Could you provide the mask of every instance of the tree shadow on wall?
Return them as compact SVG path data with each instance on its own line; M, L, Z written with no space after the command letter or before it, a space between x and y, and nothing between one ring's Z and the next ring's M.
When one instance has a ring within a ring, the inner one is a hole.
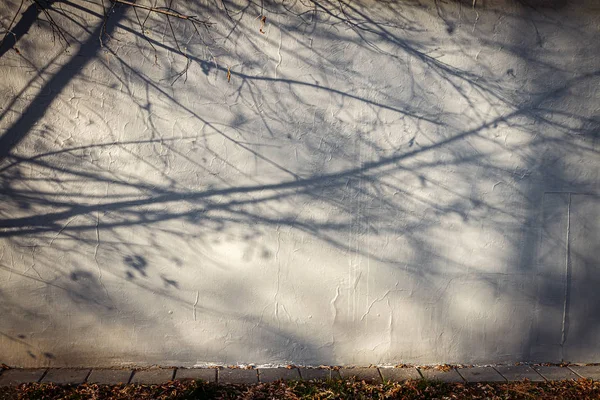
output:
M489 39L489 21L502 17L524 32L559 29L569 41L591 40L588 33L558 22L552 10L537 11L467 10L454 3L427 8L385 1L371 7L351 3L311 2L310 7L251 3L239 9L229 2L223 10L197 4L187 5L190 15L213 15L220 30L213 36L188 39L187 56L192 63L187 83L170 79L188 61L172 56L178 52L174 38L158 40L161 31L139 33L136 16L118 6L104 27L99 13L86 15L99 20L79 49L49 76L13 122L7 123L15 98L2 114L2 124L8 127L0 139L0 235L4 244L0 268L41 285L47 299L66 297L79 313L95 316L113 330L132 323L110 315L136 315L137 339L149 343L167 334L180 346L194 346L170 324L160 323L154 310L114 299L115 288L127 287L148 296L139 301L174 304L194 321L222 317L246 327L249 338L228 339L232 349L223 362L239 361L240 347L271 347L261 353L265 359L316 364L336 359L340 352L366 352L373 341L388 348L375 362L403 360L465 362L493 358L504 361L558 360L555 349L535 354L540 326L556 331L543 314L532 327L533 303L548 297L557 300L555 278L539 281L536 268L541 198L548 189L595 192L597 182L585 173L569 177L572 165L560 166L559 160L597 160L596 143L600 126L589 90L600 78L600 70L593 64L573 74L539 47L537 38L520 44L513 38ZM244 246L243 257L271 266L280 265L278 248L282 232L288 240L316 241L350 262L347 275L340 275L338 289L326 296L334 311L331 342L317 342L299 333L294 325L305 320L287 311L292 305L279 298L280 271L275 293L269 285L252 289L232 280L221 291L235 296L200 292L180 278L182 269L197 269L208 275L230 268L214 249ZM5 308L12 339L35 324L35 313L29 319L18 316L25 310L8 297ZM424 347L414 351L398 332L411 322L398 316L405 306L421 325ZM452 54L437 45L422 17L442 14ZM459 248L468 247L472 231L488 237L489 259L470 260ZM381 308L399 318L375 333L368 323L378 326L372 310ZM256 12L278 22L267 26L264 36L247 20ZM499 70L489 53L505 45L508 69ZM177 36L189 38L191 27L180 21L172 25ZM385 272L369 281L362 277L370 263ZM216 360L209 349L190 355L193 359ZM70 363L85 362L85 354L59 355ZM54 105L67 90L74 92L66 107ZM110 37L102 57L99 36L104 28ZM243 307L253 301L266 305L261 314ZM515 328L531 339L514 343ZM198 299L218 297L218 305L207 305ZM560 314L562 301L554 301L550 312ZM148 358L160 361L161 348L151 351ZM56 10L62 19L76 21L67 11ZM460 296L471 291L481 304ZM95 133L91 141L83 135L85 126ZM56 253L66 254L67 263L57 263ZM131 104L127 112L109 104ZM289 65L299 64L309 73L300 73ZM106 75L94 75L91 63ZM121 348L124 354L135 354L136 349ZM488 50L480 57L476 45ZM453 340L438 339L441 331ZM154 50L161 55L154 66ZM198 267L191 255L203 260ZM48 117L54 111L60 123ZM508 338L498 346L499 335Z

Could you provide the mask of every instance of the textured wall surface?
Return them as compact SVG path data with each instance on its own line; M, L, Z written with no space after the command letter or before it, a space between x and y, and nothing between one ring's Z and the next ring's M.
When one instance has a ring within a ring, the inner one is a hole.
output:
M123 6L103 9L92 1L55 2L35 23L36 10L26 1L14 24L16 46L0 45L0 362L18 366L202 365L208 363L302 364L475 363L542 361L600 362L600 200L600 4L596 1L476 1L384 1L249 2L244 0L177 2L178 10L216 23L196 32L189 22ZM0 22L6 31L21 1L7 0L0 6ZM69 47L46 21L49 14L64 31Z

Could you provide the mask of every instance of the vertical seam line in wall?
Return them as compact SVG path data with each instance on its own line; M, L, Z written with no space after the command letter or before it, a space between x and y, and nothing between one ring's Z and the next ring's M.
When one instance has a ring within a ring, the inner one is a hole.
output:
M567 216L566 248L565 265L565 278L564 295L563 314L561 332L561 361L564 361L564 345L566 341L567 329L567 320L569 297L570 292L569 287L570 261L570 218L571 200L572 194L568 193Z

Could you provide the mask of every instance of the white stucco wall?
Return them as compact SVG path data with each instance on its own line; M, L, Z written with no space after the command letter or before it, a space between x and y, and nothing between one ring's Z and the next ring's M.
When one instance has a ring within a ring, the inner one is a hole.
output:
M475 9L467 2L400 1L248 3L244 0L226 3L230 16L213 2L178 2L183 12L211 19L215 25L196 34L188 22L171 19L181 48L192 60L187 75L172 83L187 60L167 50L176 48L169 26L160 15L147 20L147 41L140 33L135 13L129 7L116 7L110 16L101 48L102 8L76 0L72 4L55 4L52 14L69 35L71 46L65 51L46 23L35 24L0 61L0 362L17 366L203 365L207 363L303 364L482 363L525 361L600 361L599 227L600 43L600 4L595 1L478 1ZM7 27L19 1L12 0L0 7L3 27ZM268 17L262 34L259 15Z

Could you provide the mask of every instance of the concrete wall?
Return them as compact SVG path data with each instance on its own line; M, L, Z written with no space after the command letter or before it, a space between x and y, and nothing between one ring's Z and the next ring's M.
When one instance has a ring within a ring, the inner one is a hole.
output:
M214 21L215 25L196 33L190 23L170 18L177 43L164 16L150 15L142 35L134 10L115 6L104 25L102 7L78 0L71 3L55 3L51 15L63 27L70 45L67 49L47 22L33 23L34 8L17 18L17 51L3 46L0 55L0 362L16 366L203 365L207 363L303 364L478 363L525 361L600 361L600 265L599 139L600 131L600 4L595 1L476 1L397 1L249 3L245 0L218 2L177 2L181 11ZM0 8L5 30L21 1L8 0ZM187 63L176 48L190 55L187 73L176 79Z

